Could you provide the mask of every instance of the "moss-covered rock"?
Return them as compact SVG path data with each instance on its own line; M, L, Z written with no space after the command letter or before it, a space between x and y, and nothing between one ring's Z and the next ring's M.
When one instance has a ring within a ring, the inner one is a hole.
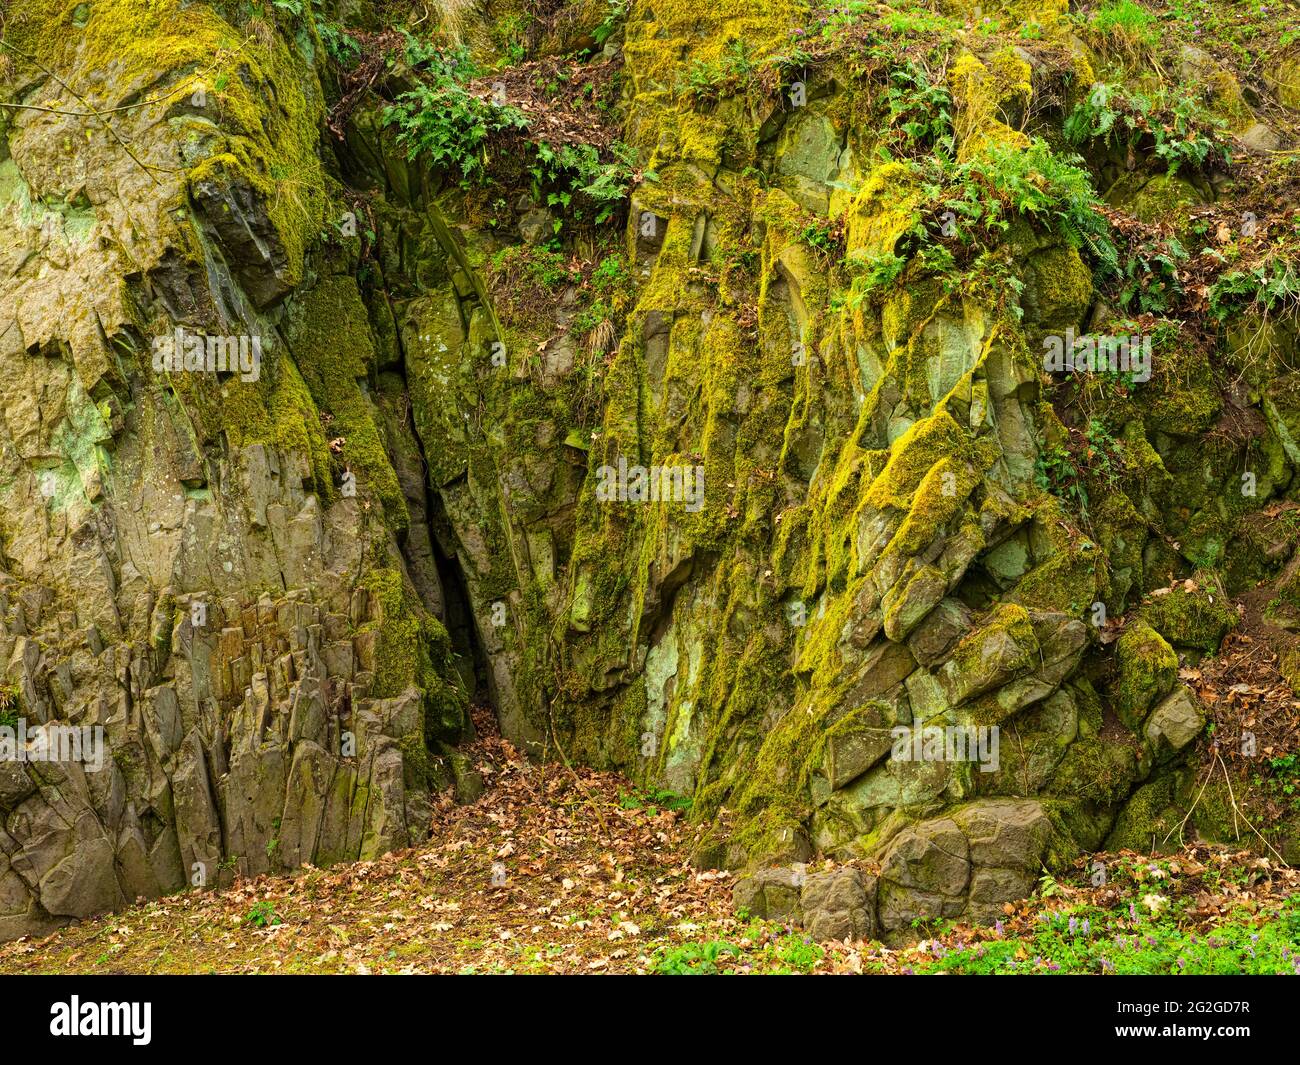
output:
M1151 626L1142 622L1136 622L1127 627L1116 643L1117 676L1110 688L1112 704L1121 721L1133 731L1138 731L1153 704L1172 690L1177 681L1178 659L1169 643Z

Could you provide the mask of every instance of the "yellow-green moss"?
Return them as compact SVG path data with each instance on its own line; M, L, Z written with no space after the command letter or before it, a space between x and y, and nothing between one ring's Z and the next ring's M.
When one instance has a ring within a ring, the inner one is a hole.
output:
M383 505L385 518L395 528L404 529L409 523L405 500L373 416L373 407L357 383L368 378L374 367L374 353L369 332L367 314L354 281L348 276L325 278L291 307L288 334L294 357L319 410L330 418L327 428L328 436L343 441L337 445L340 463L356 474L361 488L373 491Z
M1121 721L1136 732L1153 704L1172 690L1177 682L1178 660L1172 648L1155 629L1140 620L1129 624L1115 645L1118 675L1110 689L1113 705Z
M1191 647L1210 653L1215 652L1228 632L1235 628L1239 620L1228 599L1211 584L1205 583L1211 578L1202 573L1190 589L1180 583L1166 594L1152 597L1141 608L1139 616L1170 643L1176 646Z
M1152 853L1177 847L1181 842L1177 829L1182 820L1182 814L1175 802L1177 777L1167 774L1138 788L1123 806L1105 843L1108 850L1128 849L1143 853Z
M437 738L454 742L459 739L465 724L465 701L463 693L445 678L455 676L450 660L450 639L443 625L425 611L413 587L401 571L390 566L376 567L365 573L358 586L368 589L377 602L378 619L368 624L376 631L375 668L370 694L379 698L394 698L412 687L419 688L423 697L425 734L427 742Z

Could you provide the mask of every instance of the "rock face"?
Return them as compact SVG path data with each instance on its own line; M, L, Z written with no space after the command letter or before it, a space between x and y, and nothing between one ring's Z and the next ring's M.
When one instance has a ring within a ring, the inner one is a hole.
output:
M1207 434L1225 408L1205 350L1180 338L1157 350L1149 382L1077 386L1107 422L1115 468L1091 470L1091 501L1062 470L1092 426L1063 423L1041 353L1062 336L1121 330L1097 291L1086 241L1012 211L990 276L936 277L919 254L900 261L927 195L892 126L860 110L881 93L849 84L861 71L827 53L782 66L806 9L765 0L637 0L606 44L599 12L579 4L533 41L543 56L604 47L621 78L617 130L650 178L632 186L623 233L601 245L601 275L576 280L548 242L584 224L519 188L486 197L397 143L384 106L418 79L421 61L398 49L385 76L354 92L325 45L345 14L361 32L387 26L369 2L252 22L231 3L11 0L0 117L0 661L10 718L104 729L105 765L0 761L0 938L26 934L143 896L403 847L427 834L431 790L473 798L483 785L456 754L477 691L518 748L608 767L693 798L693 815L713 826L698 859L748 870L737 905L802 920L826 937L900 936L917 916L989 919L1050 865L1107 840L1148 836L1140 793L1191 806L1186 760L1206 720L1178 675L1181 657L1212 653L1237 618L1204 594L1221 577L1236 591L1278 571L1295 547L1260 546L1248 516L1300 491L1294 315L1243 325L1228 352L1244 349L1249 435ZM1034 17L1051 48L999 52L962 37L942 90L953 114L951 166L1032 148L1021 119L1060 125L1061 85L1091 85L1101 62L1051 6ZM1108 155L1089 162L1104 198L1138 217L1169 218L1218 195L1210 180ZM1213 77L1250 143L1288 143L1254 118L1205 53L1185 57L1193 76ZM677 494L609 495L600 486L628 468L677 471ZM738 39L782 82L734 91ZM877 865L793 879L788 867L820 854ZM460 31L484 54L505 38L468 8ZM1146 600L1147 592L1195 575L1197 590ZM504 173L512 152L493 144L476 150ZM530 306L528 276L561 276ZM1127 619L1120 640L1101 639L1105 617Z
M429 540L427 486L417 477L406 500L396 474L420 448L381 372L395 362L355 283L355 249L306 248L325 221L324 166L316 151L325 103L312 66L279 36L240 59L229 51L232 27L208 4L97 2L76 9L36 2L10 5L6 33L25 58L7 69L4 99L39 99L42 110L8 110L0 128L0 357L4 363L0 460L0 648L6 725L60 723L103 732L102 762L4 761L0 789L0 939L27 934L136 899L261 872L374 855L428 835L430 789L447 781L432 748L463 736L465 695L452 664ZM261 355L230 374L170 368L158 354L178 336L257 339ZM291 208L265 177L291 166L302 184ZM351 317L346 330L325 322L318 292ZM77 114L90 105L116 114L91 131Z
M1057 835L1043 805L1037 801L994 799L966 803L950 817L929 818L901 828L882 850L879 875L864 873L854 866L841 866L829 872L804 872L799 867L765 869L738 880L732 895L736 906L758 916L797 921L815 939L856 940L881 938L893 943L907 940L916 919L960 919L991 924L1006 903L1023 898L1031 892Z

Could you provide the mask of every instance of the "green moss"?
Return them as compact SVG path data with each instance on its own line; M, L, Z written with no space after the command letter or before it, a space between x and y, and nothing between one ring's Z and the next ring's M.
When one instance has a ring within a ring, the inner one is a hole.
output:
M1105 558L1109 564L1109 577L1104 600L1110 614L1118 616L1123 613L1133 591L1142 587L1144 568L1143 550L1148 537L1146 522L1138 512L1127 494L1121 491L1111 491L1093 508L1092 519Z
M1083 615L1097 599L1104 571L1104 560L1096 544L1088 540L1083 540L1070 546L1027 573L1015 587L1007 600L1030 608L1063 612L1077 617Z
M1300 648L1294 648L1282 655L1278 667L1283 676L1293 693L1300 697Z
M1028 280L1030 285L1026 293L1026 328L1044 333L1061 334L1067 329L1078 329L1093 299L1092 273L1084 262L1078 250L1067 245L1056 245L1033 254L1028 261Z
M224 395L217 397L201 390L193 375L172 375L172 385L190 408L208 409L210 402L217 404L210 415L211 424L224 431L232 447L241 448L255 444L270 445L284 452L300 455L306 458L309 476L308 490L314 489L324 502L329 502L335 495L331 472L330 454L318 411L306 384L292 359L283 356L266 359L256 384L229 388Z
M1208 780L1203 789L1198 789L1199 797L1193 810L1190 822L1199 838L1212 842L1235 844L1246 839L1248 831L1244 826L1243 818L1234 805L1234 796L1222 778L1216 775Z
M1156 630L1141 620L1128 625L1115 646L1118 675L1110 689L1113 705L1122 722L1135 732L1139 730L1146 715L1155 702L1172 691L1177 682L1178 659L1172 648Z
M326 206L318 144L325 105L313 72L279 35L246 34L227 23L208 5L172 0L96 0L88 5L72 0L15 0L11 39L45 65L60 71L72 83L85 84L93 72L112 71L115 102L139 91L167 106L203 91L211 102L209 107L225 139L187 175L191 184L207 178L248 185L262 200L286 251L286 283L293 286L301 280L306 247L320 228Z
M864 496L865 504L878 510L890 507L907 511L923 479L943 460L969 451L968 438L950 415L942 411L930 417L915 422L893 446L888 463L871 484ZM932 486L939 487L942 481L933 481Z
M1178 847L1180 843L1177 829L1182 820L1182 812L1176 803L1176 776L1165 775L1138 788L1124 805L1106 842L1107 850L1129 849L1141 853L1153 853Z
M1029 140L1026 135L1010 128L1001 118L1024 110L1032 94L1030 65L1008 48L994 54L985 63L969 51L961 55L949 67L948 82L957 110L954 126L959 146L959 159L965 160L996 144L1028 148Z
M375 670L370 693L377 698L396 697L412 687L419 689L423 699L426 742L441 739L456 742L466 726L464 694L445 678L456 676L451 661L450 639L445 628L424 610L413 587L401 571L390 567L370 569L359 581L360 586L368 589L377 601L378 618L366 626L376 631Z
M1199 343L1180 334L1165 340L1158 331L1152 352L1152 376L1149 382L1134 386L1134 403L1142 412L1149 429L1185 436L1203 433L1213 425L1222 408L1219 386L1214 377L1209 355Z
M966 498L981 481L980 474L967 463L946 455L936 463L922 479L917 488L907 515L891 545L908 555L916 554L931 543L941 527L945 526L964 511Z
M1153 223L1186 217L1188 208L1202 206L1204 199L1197 189L1184 179L1173 175L1157 175L1145 180L1137 174L1123 176L1106 194L1105 198L1112 206L1123 207L1145 223Z
M802 21L807 8L804 3L775 3L770 0L726 0L705 9L684 0L633 0L626 17L624 46L626 73L639 120L633 127L635 142L651 148L674 138L683 125L681 114L690 110L691 103L684 93L679 100L679 86L688 84L692 63L705 68L720 68L736 40L743 41L753 62L757 63L788 45L791 28Z
M850 203L845 213L847 224L846 254L849 260L869 261L874 258L893 254L898 241L913 224L913 213L921 199L913 169L897 162L889 162L874 168L860 190Z
M329 418L327 434L342 441L337 447L341 465L357 474L359 486L374 492L382 503L386 520L396 529L405 529L409 522L405 500L375 420L374 408L359 384L373 373L375 360L366 313L354 280L349 277L333 277L323 280L290 307L288 335L292 352L318 409Z
M1141 608L1138 615L1173 646L1192 647L1210 654L1217 651L1225 635L1238 625L1239 619L1229 600L1212 585L1207 583L1210 575L1200 574L1190 589L1184 584L1178 584L1166 594L1151 597Z
M1015 604L1005 603L996 606L980 626L961 640L952 653L952 672L959 675L973 675L985 671L988 648L1004 648L1009 641L1017 650L1015 656L1001 663L1006 672L1022 671L1038 662L1038 644L1027 609Z
M1068 749L1064 758L1053 774L1049 789L1052 794L1060 796L1072 796L1105 806L1114 805L1127 794L1139 772L1134 749L1126 746L1105 743L1100 740L1081 736Z

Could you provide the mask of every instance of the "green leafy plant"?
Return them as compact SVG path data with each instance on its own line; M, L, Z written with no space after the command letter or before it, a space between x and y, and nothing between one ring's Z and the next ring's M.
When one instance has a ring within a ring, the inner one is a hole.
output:
M1056 496L1069 505L1086 521L1090 503L1090 487L1113 487L1124 469L1122 446L1102 420L1093 418L1083 430L1071 429L1067 441L1040 448L1035 467L1035 481L1040 488Z
M873 255L863 261L856 261L850 265L859 274L854 282L850 302L855 307L874 295L891 287L902 272L907 262L905 258L892 252Z
M535 144L533 160L529 166L534 198L560 210L563 215L579 221L589 219L598 226L611 219L624 205L634 172L635 155L632 149L618 142L612 146L613 160L605 163L594 146L586 144L553 146L545 142Z
M1184 168L1203 169L1211 164L1231 161L1230 149L1223 138L1226 125L1223 120L1204 114L1191 97L1181 96L1171 102L1165 99L1153 100L1147 96L1105 83L1097 83L1064 120L1062 130L1068 142L1078 145L1094 141L1122 145L1136 151L1150 151L1165 165L1168 173L1173 174Z
M1164 314L1185 294L1179 276L1179 267L1189 256L1176 237L1168 236L1163 238L1148 237L1140 241L1123 259L1120 271L1118 304L1125 309L1142 313Z
M1087 25L1097 32L1103 34L1122 34L1154 45L1158 39L1157 19L1150 11L1131 0L1116 0L1116 2L1105 4L1089 17Z
M339 66L345 69L351 68L361 56L362 49L360 43L340 25L320 18L316 13L313 6L313 18L318 35L328 54Z
M0 726L16 729L19 718L19 694L17 688L11 685L0 686Z
M936 238L931 226L946 210L952 213L957 243L987 247L998 242L1017 216L1031 218L1075 247L1089 251L1102 276L1116 271L1119 257L1088 174L1077 156L1059 156L1040 138L1025 148L997 144L962 164L954 164L938 157L916 164L926 202L918 212L921 220L911 231L912 242L931 242Z
M491 180L485 164L488 143L495 135L523 134L531 127L527 116L515 107L476 96L468 87L479 72L466 47L421 40L407 35L406 60L423 79L384 110L384 122L397 128L397 141L411 159L424 155L438 168L458 173L462 187ZM535 201L555 209L555 233L569 220L601 225L615 218L623 208L634 176L655 180L653 172L637 172L635 151L619 141L611 145L605 158L594 144L582 143L555 143L518 136L514 140Z
M397 143L407 151L409 159L425 154L434 165L448 170L458 169L464 182L484 169L485 143L493 133L513 129L527 129L528 119L517 108L480 99L470 92L467 85L478 72L465 46L432 46L407 34L406 61L421 71L425 78L383 111L384 123L398 127Z
M644 810L651 816L656 816L660 808L677 812L685 812L689 810L693 801L689 796L685 796L668 789L651 788L640 792L620 795L620 805L625 809Z
M691 96L698 102L714 102L722 96L745 90L752 84L757 67L751 55L748 44L742 39L734 39L727 44L721 59L711 62L695 60L688 69L684 80L679 85L679 91Z
M1221 321L1226 321L1248 306L1255 305L1268 312L1300 308L1300 272L1291 254L1274 254L1264 261L1243 270L1235 270L1222 274L1209 289L1209 303L1212 314Z
M1081 513L1087 513L1089 498L1086 483L1069 450L1060 444L1041 448L1037 457L1035 467L1035 481L1040 488L1056 496L1071 505Z
M1287 897L1267 920L1243 907L1221 915L1208 933L1194 917L1186 921L1183 910L1194 908L1194 899L1171 901L1139 885L1130 905L1108 910L1092 906L1077 906L1042 914L1036 928L1014 938L995 939L935 952L934 958L916 967L917 974L1043 974L1182 975L1295 974L1300 967L1294 953L1300 932L1300 896Z
M889 82L885 95L888 128L894 134L892 145L894 150L905 152L936 151L949 156L955 151L955 143L952 122L952 96L945 86L932 83L925 71L914 63L908 61L890 71Z
M243 924L257 928L265 928L274 926L283 923L275 911L273 903L267 900L255 902L243 919Z
M1063 157L1053 152L1043 140L1036 138L1027 149L997 144L986 153L965 164L965 182L968 186L972 178L984 182L1004 208L1003 214L1014 212L1040 221L1075 247L1086 247L1096 257L1112 266L1117 258L1106 221L1098 212L1099 202L1079 157Z
M725 955L737 956L741 953L738 947L725 941L716 940L706 943L689 943L667 949L655 962L654 972L661 975L712 975L718 972L717 961Z
M597 48L603 48L607 41L616 34L625 18L630 0L609 0L604 18L592 31Z
M1275 797L1286 802L1293 809L1300 810L1300 753L1292 753L1273 758L1269 761L1270 775L1264 779L1256 775L1254 782L1256 786L1262 788Z

